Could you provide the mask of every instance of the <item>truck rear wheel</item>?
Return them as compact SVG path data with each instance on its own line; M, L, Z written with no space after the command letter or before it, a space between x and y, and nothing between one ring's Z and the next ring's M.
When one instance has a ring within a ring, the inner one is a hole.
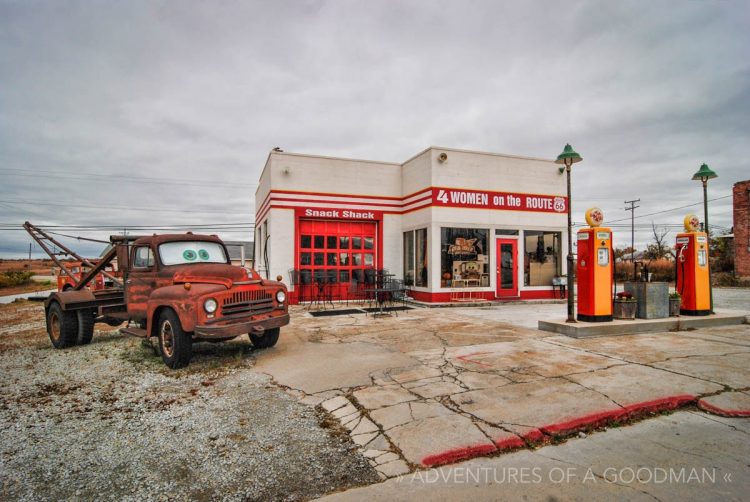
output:
M280 332L280 328L273 328L265 331L263 335L258 335L251 333L249 333L250 340L255 348L261 349L273 347L277 343L279 336Z
M188 365L192 356L192 341L190 333L186 333L182 328L178 316L171 310L168 309L163 311L159 317L158 328L159 348L163 362L169 367L173 369L181 368Z
M77 311L77 321L78 325L77 338L76 344L80 345L85 345L90 343L93 337L95 320L95 314L93 310L84 309Z
M69 347L76 344L78 333L78 320L76 312L67 312L63 310L59 303L53 302L48 309L47 318L47 332L53 346L58 349Z

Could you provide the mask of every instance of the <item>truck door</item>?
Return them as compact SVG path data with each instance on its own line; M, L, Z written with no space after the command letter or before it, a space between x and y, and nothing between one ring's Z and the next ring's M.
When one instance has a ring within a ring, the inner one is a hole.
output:
M147 314L147 303L151 293L156 288L156 275L154 253L150 246L138 246L133 248L130 271L125 284L127 310L130 317L136 319L145 319Z

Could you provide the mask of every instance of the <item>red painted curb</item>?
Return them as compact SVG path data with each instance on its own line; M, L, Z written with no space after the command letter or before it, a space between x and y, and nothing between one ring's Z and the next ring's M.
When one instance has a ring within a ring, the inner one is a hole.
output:
M440 453L435 455L431 455L423 458L421 462L424 466L431 467L455 462L488 454L496 451L495 445L485 444L474 446L459 448Z
M502 451L512 449L524 447L527 445L520 437L511 437L506 439L494 442L497 449Z
M674 409L693 403L697 398L696 396L687 394L667 397L651 401L629 405L624 408L628 417L631 417L640 414L645 413L665 411Z
M523 439L531 443L544 442L548 438L540 429L534 429L522 435Z
M635 417L647 413L651 413L670 410L695 402L696 396L685 394L683 395L671 396L645 402L632 404L620 409L611 410L604 412L599 412L577 418L564 422L544 426L540 428L544 433L551 435L561 435L574 432L579 429L596 427L601 426L611 421L617 421Z
M696 401L696 396L683 394L629 405L623 408L594 413L563 422L549 425L532 430L520 437L512 437L498 441L493 445L479 445L454 449L437 454L424 457L421 462L423 466L432 467L477 457L498 451L520 448L525 446L524 440L532 443L545 442L549 436L569 434L578 430L601 426L609 422L632 418L645 414L676 409ZM704 409L708 408L717 414L730 413L739 413L725 416L750 416L750 410L722 410L701 400L697 404Z
M730 410L721 408L711 404L702 399L698 401L698 407L703 410L707 412L721 416L730 417L750 417L750 410Z
M598 412L580 417L567 421L540 427L541 431L549 435L562 435L573 432L579 429L594 427L602 425L607 422L618 419L624 414L624 410L619 409L602 412Z

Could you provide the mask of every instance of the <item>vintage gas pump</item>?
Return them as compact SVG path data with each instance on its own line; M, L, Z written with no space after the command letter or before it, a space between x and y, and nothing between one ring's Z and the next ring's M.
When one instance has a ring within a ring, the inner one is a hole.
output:
M676 264L677 278L676 283L677 291L681 296L681 306L680 315L698 316L709 315L711 311L710 302L710 294L708 252L709 254L707 234L698 230L700 224L698 218L694 215L687 215L684 220L685 232L677 234L676 241Z
M610 228L600 227L603 220L603 212L598 208L590 208L585 215L586 220L590 227L577 231L577 252L578 310L577 319L581 321L594 322L603 322L612 321L612 302L613 270L612 233Z

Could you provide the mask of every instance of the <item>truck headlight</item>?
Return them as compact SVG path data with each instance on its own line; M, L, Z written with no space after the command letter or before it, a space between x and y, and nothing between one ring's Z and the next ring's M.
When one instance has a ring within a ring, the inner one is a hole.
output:
M218 305L216 300L212 298L210 298L204 301L204 309L207 313L211 314L215 312L216 312Z
M283 290L279 290L276 294L276 299L279 304L284 303L286 299L286 295L284 291Z

